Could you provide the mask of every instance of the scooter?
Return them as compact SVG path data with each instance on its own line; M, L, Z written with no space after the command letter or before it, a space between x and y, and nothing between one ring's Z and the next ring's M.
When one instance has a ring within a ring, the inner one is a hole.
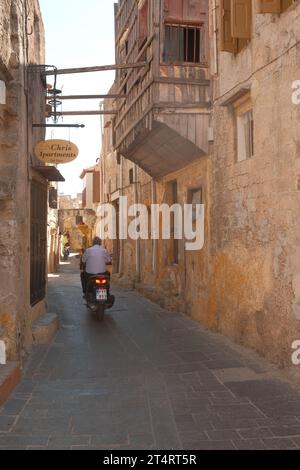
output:
M70 247L66 245L63 250L63 261L67 261L69 257L70 253Z
M110 287L110 276L105 274L90 276L87 281L86 288L86 300L88 308L97 316L98 320L103 320L105 310L113 307L115 301L115 297L109 293Z

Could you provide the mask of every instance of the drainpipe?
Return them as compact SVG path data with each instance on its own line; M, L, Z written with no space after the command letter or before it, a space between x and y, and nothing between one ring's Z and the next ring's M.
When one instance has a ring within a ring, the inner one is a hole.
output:
M217 40L217 22L216 11L217 7L216 4L216 0L212 0L212 9L213 29L213 36L214 56L214 67L213 74L216 75L218 74L218 58L217 53L218 55Z
M138 282L140 282L140 239L139 237L136 241L136 247L135 245L136 251L136 277ZM138 196L138 186L137 188L138 182L138 168L136 164L134 166L134 203L137 204L139 199Z
M125 240L121 239L119 241L120 246L119 261L119 274L120 278L123 273L123 255L124 245L124 241ZM120 172L119 177L120 185L119 183L120 189L120 195L122 198L123 194L123 170L124 160L122 155L120 155Z

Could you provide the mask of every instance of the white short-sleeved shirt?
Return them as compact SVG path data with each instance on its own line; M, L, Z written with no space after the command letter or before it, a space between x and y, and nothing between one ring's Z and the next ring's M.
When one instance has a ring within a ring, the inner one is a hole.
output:
M86 272L90 274L95 274L104 273L107 269L106 264L111 262L111 258L109 254L105 248L99 245L95 245L92 247L87 249L84 254L82 259L83 263L86 263Z

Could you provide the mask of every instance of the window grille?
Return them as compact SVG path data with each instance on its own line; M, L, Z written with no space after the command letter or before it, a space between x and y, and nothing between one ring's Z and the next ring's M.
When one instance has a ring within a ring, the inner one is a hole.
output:
M165 62L178 63L205 63L205 28L202 26L181 26L165 25L165 36L164 59Z

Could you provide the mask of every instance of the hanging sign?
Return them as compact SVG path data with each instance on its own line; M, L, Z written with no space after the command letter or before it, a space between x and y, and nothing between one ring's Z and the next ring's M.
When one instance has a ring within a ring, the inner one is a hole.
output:
M37 159L45 163L56 164L61 164L68 163L76 159L79 153L79 151L76 145L68 141L62 140L47 140L38 142L35 147L35 155Z

